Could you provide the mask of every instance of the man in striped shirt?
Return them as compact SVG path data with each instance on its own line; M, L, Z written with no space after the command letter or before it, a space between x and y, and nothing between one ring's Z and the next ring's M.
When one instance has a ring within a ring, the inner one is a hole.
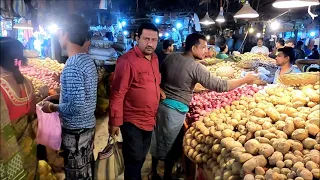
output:
M59 112L62 122L62 148L64 151L64 159L66 178L68 180L89 180L93 179L93 169L94 165L93 148L93 144L96 120L94 113L96 107L97 89L97 81L98 77L96 67L93 60L85 53L83 46L86 40L89 26L88 25L81 16L72 15L67 18L63 19L58 32L58 36L61 47L68 52L68 59L61 75L61 94L54 97L49 98L44 102L42 110L47 113L54 112ZM53 104L50 100L59 98L59 104Z

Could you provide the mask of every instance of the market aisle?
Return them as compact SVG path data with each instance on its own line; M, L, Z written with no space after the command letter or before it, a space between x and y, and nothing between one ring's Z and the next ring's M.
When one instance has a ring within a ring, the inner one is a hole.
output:
M95 147L94 152L95 158L97 157L98 153L104 149L107 143L108 137L109 136L108 131L108 117L100 117L102 118L97 118L96 129L95 139L94 143ZM143 180L148 180L148 175L151 171L151 156L152 155L148 154L146 160L142 169L142 172ZM159 173L163 174L164 170L162 167L163 167L163 163L160 163ZM119 178L118 176L118 180L123 180L124 178L122 174ZM118 140L121 141L122 141L121 135L120 134Z

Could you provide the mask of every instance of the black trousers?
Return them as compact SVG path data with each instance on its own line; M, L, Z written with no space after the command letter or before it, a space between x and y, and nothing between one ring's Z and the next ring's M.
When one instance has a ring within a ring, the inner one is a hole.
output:
M124 175L124 179L127 180L140 180L142 179L141 174L141 170L145 160L147 154L149 150L151 141L152 131L145 131L136 127L136 126L130 123L125 123L119 128L121 128L121 132L123 140L123 145L122 149L124 160L125 170Z

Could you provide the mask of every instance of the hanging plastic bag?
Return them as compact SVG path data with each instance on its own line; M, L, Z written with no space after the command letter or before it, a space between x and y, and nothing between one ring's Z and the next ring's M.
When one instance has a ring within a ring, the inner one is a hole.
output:
M38 104L36 106L36 110L38 122L38 127L36 139L37 144L40 144L51 148L52 149L56 150L60 150L61 142L62 141L61 136L61 132L62 132L61 128L61 124L59 114L58 112L50 113L45 113L40 109L43 107Z
M107 145L102 152L99 152L98 157L95 163L95 179L98 180L115 180L118 176L122 174L124 170L124 163L121 149L119 149L118 145L115 139L111 136L110 135Z

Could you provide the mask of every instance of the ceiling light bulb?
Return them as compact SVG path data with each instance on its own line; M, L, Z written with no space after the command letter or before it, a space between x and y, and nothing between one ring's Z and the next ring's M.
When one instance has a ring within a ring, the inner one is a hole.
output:
M320 4L319 0L276 0L272 5L273 7L278 8L293 8L306 7L311 6L318 5Z
M243 6L234 16L234 18L241 18L246 19L255 18L259 17L259 14L252 8L248 2L247 0L246 2Z
M200 20L200 23L206 25L211 25L216 23L209 17L209 15L207 11L206 14L204 18Z
M225 22L225 19L223 15L223 7L220 7L220 11L218 16L216 20L217 22L221 23Z
M271 30L278 30L280 27L280 23L277 21L273 21L270 25Z

